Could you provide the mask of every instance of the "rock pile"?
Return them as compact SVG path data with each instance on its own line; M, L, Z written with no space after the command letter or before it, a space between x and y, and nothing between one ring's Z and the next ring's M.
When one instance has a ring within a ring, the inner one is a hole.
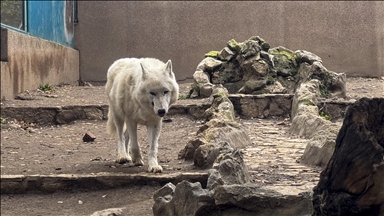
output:
M323 98L346 97L346 75L342 73L336 73L325 68L320 57L310 52L303 50L293 51L281 46L273 48L263 39L258 36L254 36L244 42L238 43L233 39L227 42L227 46L220 51L212 51L206 54L206 58L198 65L193 76L194 80L191 92L191 97L208 97L211 93L214 85L220 84L227 88L229 93L252 94L294 94L292 105L291 118L292 122L291 133L311 140L302 158L302 162L308 165L325 166L334 150L334 141L341 124L328 121L324 118L328 114L319 112L318 99ZM259 112L257 116L264 116ZM259 105L253 108L258 110Z
M203 116L207 122L198 130L195 138L189 141L183 150L179 154L179 159L194 160L194 164L198 167L204 168L208 168L212 167L214 161L219 154L223 149L222 143L227 143L231 148L240 149L244 147L251 142L249 137L245 132L242 126L235 121L235 117L233 105L228 98L228 91L220 85L218 85L213 87L213 92L211 96L212 103L211 107L204 112Z
M205 55L206 58L201 61L193 75L194 81L192 89L191 97L209 97L213 84L221 84L228 89L229 93L258 94L270 93L275 94L281 94L286 93L293 94L300 84L313 79L319 80L319 86L320 92L323 97L345 97L345 89L346 75L343 73L337 73L327 70L322 64L321 58L314 54L307 51L301 50L293 51L281 46L273 48L263 39L258 36L254 36L244 42L238 43L233 39L227 42L227 46L220 51L211 51Z
M205 190L199 182L193 183L184 181L176 185L169 183L156 192L153 198L155 202L152 209L155 216L166 215L172 216L183 215L205 216L206 215L226 215L230 216L241 215L307 215L311 213L312 209L312 205L310 199L310 193L303 193L296 195L282 194L273 190L263 188L259 185L250 182L250 178L246 167L243 160L243 155L240 151L232 149L228 145L224 143L224 148L216 159L212 169L210 169L206 188Z

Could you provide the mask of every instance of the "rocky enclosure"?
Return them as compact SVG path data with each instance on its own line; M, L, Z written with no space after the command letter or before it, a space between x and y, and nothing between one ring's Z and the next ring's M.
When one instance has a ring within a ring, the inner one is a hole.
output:
M220 51L212 51L206 54L204 58L197 67L193 77L195 82L192 88L190 97L209 97L212 90L212 86L216 84L221 84L228 89L230 94L236 93L249 94L264 94L268 93L277 94L293 94L300 85L300 84L313 79L319 80L319 85L321 96L326 98L331 97L345 97L346 93L345 89L346 77L345 73L336 73L325 68L322 64L321 58L310 52L303 50L292 51L282 46L271 48L268 42L258 36L254 36L244 42L238 43L233 39L227 42L227 46Z

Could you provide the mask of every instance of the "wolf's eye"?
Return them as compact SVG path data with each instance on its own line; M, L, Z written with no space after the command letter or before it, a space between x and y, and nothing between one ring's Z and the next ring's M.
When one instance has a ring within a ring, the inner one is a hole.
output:
M170 91L164 91L164 94L166 94Z
M150 92L151 95L156 96L156 93L152 92Z

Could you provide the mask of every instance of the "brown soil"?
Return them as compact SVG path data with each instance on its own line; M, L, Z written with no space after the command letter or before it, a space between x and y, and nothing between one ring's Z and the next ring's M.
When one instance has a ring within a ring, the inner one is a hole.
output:
M66 125L53 125L49 126L28 124L7 119L8 123L2 125L1 136L1 175L18 174L26 175L41 174L55 174L68 173L75 174L105 172L116 172L131 173L146 172L147 166L135 167L130 164L118 164L114 162L116 155L116 140L105 132L105 121L79 121ZM52 194L45 194L1 195L1 215L88 215L95 211L110 208L128 206L126 215L152 215L153 192L161 187L161 185L151 185L109 190L94 191L60 192ZM159 153L158 158L166 173L177 171L196 171L192 161L177 160L178 153L195 134L202 122L186 116L170 116L164 124L159 142ZM29 97L35 100L17 100L2 101L2 106L9 106L13 104L20 106L55 106L83 104L105 104L106 98L103 87L97 86L83 87L64 86L56 87L48 94L36 91L22 94L23 99ZM384 97L384 80L373 78L348 78L347 87L347 93L348 99L357 99L363 97ZM293 178L292 181L313 181L313 176L307 175L298 177L286 176L279 174L285 164L275 164L272 160L271 164L260 166L251 170L255 181L273 184L280 182L287 178ZM260 137L260 133L257 129L258 124L265 124L272 125L281 131L282 138L291 139L295 138L288 135L289 122L282 119L271 118L267 120L249 119L238 120L245 127L251 137ZM145 127L139 126L139 136L145 165L147 158L147 137ZM82 138L88 131L96 136L95 142L83 142ZM251 149L268 146L259 141L255 141L247 147ZM188 90L189 84L181 84L181 94L185 94ZM262 157L269 158L276 154L271 151ZM299 159L299 154L294 154L291 159ZM315 168L309 168L316 174L320 171Z

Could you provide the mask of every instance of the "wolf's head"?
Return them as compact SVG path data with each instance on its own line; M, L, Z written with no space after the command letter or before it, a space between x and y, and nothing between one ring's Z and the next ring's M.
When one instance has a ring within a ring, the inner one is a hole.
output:
M172 65L171 60L167 60L169 61L164 65L164 63L156 68L152 65L146 65L141 63L142 74L141 93L143 97L142 100L145 104L146 103L153 108L154 114L158 115L159 117L163 117L168 111L170 105L177 101L178 95L178 84L176 83L175 76L172 70Z

